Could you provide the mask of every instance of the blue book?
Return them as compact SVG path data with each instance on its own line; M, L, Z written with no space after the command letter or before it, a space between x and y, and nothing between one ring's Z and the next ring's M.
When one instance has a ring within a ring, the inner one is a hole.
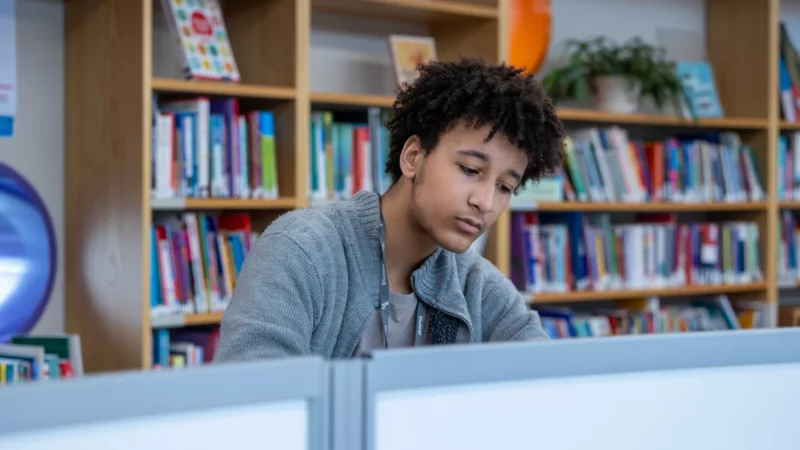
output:
M676 70L684 91L688 99L690 107L697 118L708 118L723 117L723 112L711 67L707 62L679 61L676 65Z

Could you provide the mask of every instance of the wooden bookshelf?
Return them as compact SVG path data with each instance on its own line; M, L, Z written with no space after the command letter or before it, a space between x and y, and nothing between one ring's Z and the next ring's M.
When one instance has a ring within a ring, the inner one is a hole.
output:
M435 38L440 59L453 61L461 56L480 57L491 62L505 61L509 54L508 27L511 0L223 0L223 12L243 81L239 84L192 81L153 75L154 15L160 13L159 3L148 0L66 1L66 157L66 220L65 257L66 331L82 335L87 372L151 367L153 324L150 317L151 259L149 232L155 215L178 211L249 210L258 226L267 224L284 211L308 207L310 108L392 107L394 96L310 91L311 16L315 11L359 18L424 23ZM721 213L730 218L745 217L758 223L762 243L760 256L765 282L749 285L698 286L640 291L615 291L536 295L533 302L575 302L614 298L744 293L777 306L776 265L779 208L800 209L795 203L777 201L775 190L777 134L782 130L800 130L800 125L779 122L777 88L778 0L707 0L706 7L707 55L712 65L727 117L693 122L670 116L643 114L622 115L563 108L558 113L567 124L603 124L738 131L756 151L767 198L763 202L732 204L539 203L536 211ZM203 199L164 201L150 199L151 162L150 153L153 93L175 96L199 95L238 98L276 106L276 128L281 131L279 165L281 198L273 200ZM502 272L510 273L510 211L506 211L490 231L485 254ZM176 317L183 326L218 324L219 314Z

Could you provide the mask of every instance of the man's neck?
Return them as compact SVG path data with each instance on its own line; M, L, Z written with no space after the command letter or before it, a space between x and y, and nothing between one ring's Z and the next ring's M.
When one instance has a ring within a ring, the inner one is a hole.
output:
M411 211L411 196L410 187L401 181L402 184L395 184L381 198L382 211L386 226L386 256L387 274L391 290L398 293L412 293L410 277L414 270L418 268L422 262L436 250L437 245L413 218Z

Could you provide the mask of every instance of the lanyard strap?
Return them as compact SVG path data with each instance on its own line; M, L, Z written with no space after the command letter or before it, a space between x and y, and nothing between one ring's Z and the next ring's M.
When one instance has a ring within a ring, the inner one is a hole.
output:
M381 271L379 285L380 283L380 295L378 307L381 311L385 348L389 348L388 338L389 314L389 304L390 296L386 266L385 251L386 242L385 235L385 224L383 216L381 211L380 219L381 219L379 234L381 250ZM419 347L423 345L424 319L426 308L421 300L417 299L415 331L415 346Z

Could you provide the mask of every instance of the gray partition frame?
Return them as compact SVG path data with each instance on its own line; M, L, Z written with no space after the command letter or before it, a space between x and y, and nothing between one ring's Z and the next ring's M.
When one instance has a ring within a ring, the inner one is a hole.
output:
M0 388L0 435L136 418L145 416L196 411L209 408L239 407L251 404L297 400L307 400L309 409L309 448L315 450L329 450L330 366L320 357L301 357L244 363L216 364L194 368L149 372L122 372L87 376L70 380L44 382Z
M773 329L685 333L529 342L447 346L376 351L365 369L364 418L364 450L375 450L376 396L386 391L480 383L636 372L800 362L800 329Z
M330 438L330 450L358 450L364 448L364 377L368 359L353 359L351 360L335 360L331 364Z

